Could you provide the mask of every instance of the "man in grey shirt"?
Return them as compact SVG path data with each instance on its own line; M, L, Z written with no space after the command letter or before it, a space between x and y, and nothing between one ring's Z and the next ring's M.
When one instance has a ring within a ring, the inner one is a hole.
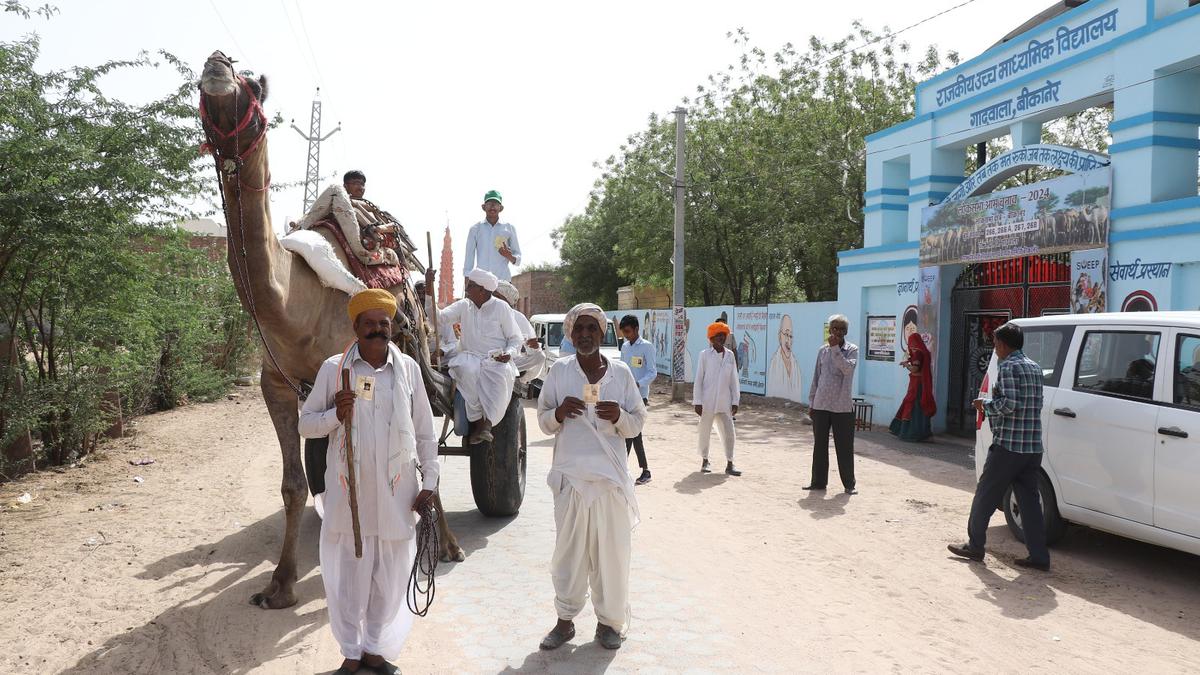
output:
M828 478L829 459L828 455L829 433L833 434L839 474L847 494L857 494L853 463L854 422L851 392L854 372L858 357L858 347L844 339L848 331L848 318L836 313L828 319L830 333L827 344L821 347L818 353L810 390L810 414L813 425L814 442L811 481L803 490L825 490Z

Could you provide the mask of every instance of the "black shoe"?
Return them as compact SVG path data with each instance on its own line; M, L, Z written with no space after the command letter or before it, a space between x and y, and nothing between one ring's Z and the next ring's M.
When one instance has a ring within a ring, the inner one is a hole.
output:
M401 675L399 668L386 660L375 666L368 666L364 665L368 670L385 675Z
M643 485L651 481L651 472L647 469L643 469L642 472L635 482L636 485Z
M703 473L711 473L710 463L708 459L704 459L702 462L701 471Z
M851 488L846 488L844 492L848 495L854 495L858 494L857 488L853 487L849 487Z
M737 477L742 475L742 472L734 468L733 462L727 462L727 466L725 469L725 473L728 475Z
M948 545L947 547L950 552L958 556L982 563L984 557L984 551L972 548L968 542L961 545Z
M810 485L802 487L802 490L809 491L822 491L826 490L826 485Z
M600 643L603 648L611 650L619 649L624 639L616 630L608 626L602 624L598 624L596 629L595 640Z
M1031 557L1024 557L1026 558L1015 559L1015 564L1020 567L1034 569L1042 571L1050 571L1050 565L1049 561L1043 562L1034 561Z
M560 630L557 626L548 633L539 644L540 650L553 650L558 648L565 644L575 637L575 629L572 624L567 630Z

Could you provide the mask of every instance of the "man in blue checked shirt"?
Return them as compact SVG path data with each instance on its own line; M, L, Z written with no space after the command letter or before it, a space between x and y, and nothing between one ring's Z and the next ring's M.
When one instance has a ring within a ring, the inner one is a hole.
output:
M1046 571L1051 567L1045 537L1045 528L1039 494L1039 469L1043 454L1041 416L1043 401L1043 372L1041 367L1022 352L1024 340L1021 327L1008 322L994 332L995 353L998 363L998 378L991 390L991 398L974 400L975 409L986 414L991 424L993 439L973 500L968 526L969 541L961 545L951 545L947 548L956 555L976 561L983 561L987 528L992 515L1000 505L1006 490L1011 486L1018 502L1025 541L1030 556L1014 561L1018 566Z
M649 387L657 375L654 344L640 337L638 318L629 313L620 320L619 327L625 341L621 348L621 359L631 370L638 385L644 403L648 406ZM627 456L631 448L636 450L639 465L642 470L639 478L634 482L638 485L643 485L651 481L651 473L648 468L642 434L638 433L637 437L626 439Z

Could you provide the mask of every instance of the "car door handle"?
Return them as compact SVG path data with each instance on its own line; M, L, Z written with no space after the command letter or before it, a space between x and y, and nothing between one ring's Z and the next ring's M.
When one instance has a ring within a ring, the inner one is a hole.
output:
M1058 408L1053 411L1055 415L1071 418L1076 418L1076 413L1068 408Z
M1176 427L1158 427L1158 433L1174 437L1183 438L1188 438L1188 433Z

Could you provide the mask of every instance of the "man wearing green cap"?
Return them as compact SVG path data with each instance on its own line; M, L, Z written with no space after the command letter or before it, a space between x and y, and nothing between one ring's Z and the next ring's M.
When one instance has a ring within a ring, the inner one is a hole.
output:
M468 235L463 269L468 271L477 268L487 270L503 281L511 281L510 264L519 265L521 257L520 247L515 229L511 224L500 222L499 217L503 209L501 193L495 190L490 190L485 194L482 209L485 214L485 219L473 225Z

